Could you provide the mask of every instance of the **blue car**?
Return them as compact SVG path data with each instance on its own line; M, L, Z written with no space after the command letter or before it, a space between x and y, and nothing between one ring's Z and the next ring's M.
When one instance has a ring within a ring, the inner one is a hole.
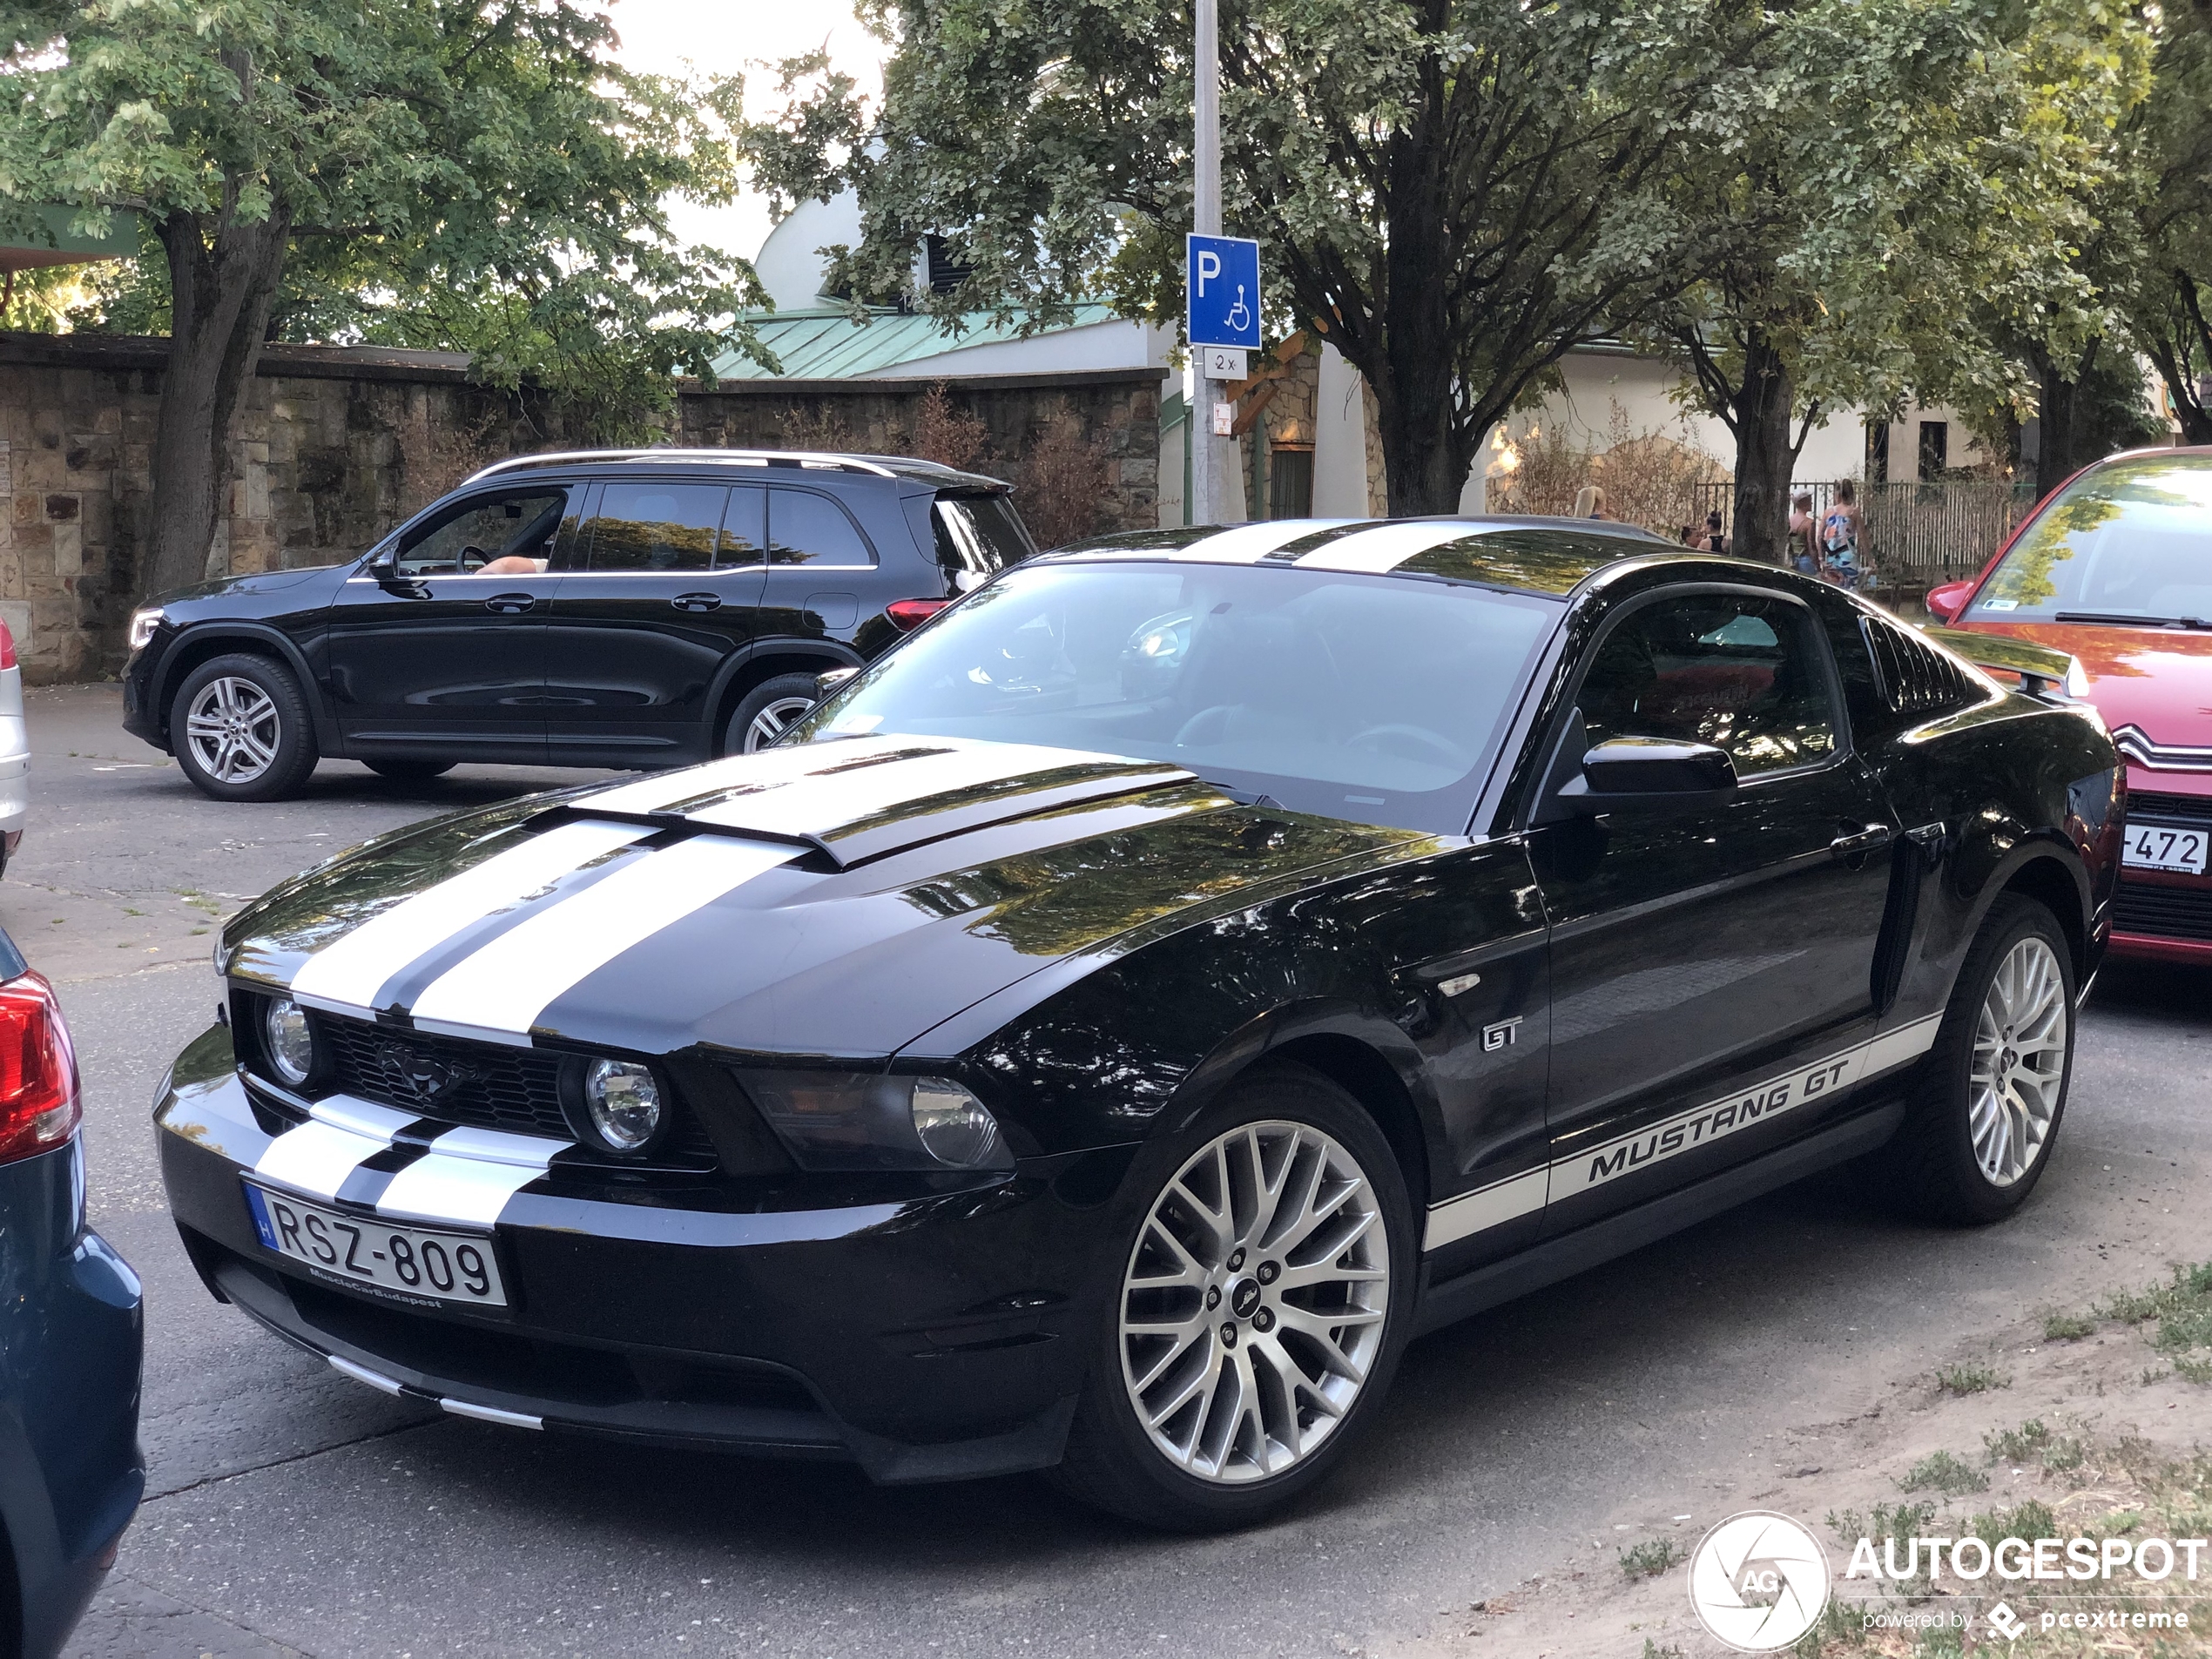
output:
M57 1653L110 1565L144 1490L145 1469L138 1437L142 1341L141 1285L130 1266L84 1223L85 1185L77 1065L68 1031L52 989L0 931L0 1659L48 1659Z

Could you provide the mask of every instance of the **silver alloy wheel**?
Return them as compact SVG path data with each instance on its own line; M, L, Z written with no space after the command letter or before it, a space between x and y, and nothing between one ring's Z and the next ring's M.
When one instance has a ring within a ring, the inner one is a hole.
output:
M805 698L786 698L770 702L759 711L748 726L744 738L744 753L755 752L770 745L814 706L813 700Z
M1155 1201L1130 1256L1121 1298L1119 1342L1127 1397L1152 1443L1179 1468L1208 1482L1243 1483L1280 1474L1312 1454L1347 1414L1381 1351L1391 1288L1388 1237L1374 1186L1351 1151L1318 1128L1285 1121L1238 1125L1196 1154Z
M258 779L274 765L282 737L281 718L275 704L259 685L243 678L225 676L212 680L197 692L187 711L185 736L201 768L212 779L226 784L246 784Z
M1969 1071L1969 1123L1976 1160L1985 1177L1997 1187L2010 1187L2032 1170L2047 1142L2066 1073L2071 1018L2063 972L2048 942L2033 934L2014 943L1998 966L1978 1018Z

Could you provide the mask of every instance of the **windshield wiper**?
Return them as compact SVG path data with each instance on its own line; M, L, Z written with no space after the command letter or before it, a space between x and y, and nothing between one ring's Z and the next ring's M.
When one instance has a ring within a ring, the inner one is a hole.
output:
M2061 611L2055 613L2054 620L2063 623L2178 627L2195 630L2212 629L2212 622L2195 617L2164 617L2140 612L2115 611Z

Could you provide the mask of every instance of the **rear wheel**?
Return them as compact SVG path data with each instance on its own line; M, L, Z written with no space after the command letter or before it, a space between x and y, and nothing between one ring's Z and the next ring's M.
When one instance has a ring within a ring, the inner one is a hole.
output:
M1143 1151L1130 1177L1143 1198L1121 1258L1119 1280L1095 1331L1089 1372L1056 1483L1084 1501L1150 1525L1188 1532L1252 1524L1284 1508L1330 1473L1379 1406L1405 1339L1417 1252L1410 1208L1393 1153L1372 1120L1345 1090L1305 1068L1281 1063L1254 1073L1192 1129Z
M725 729L722 752L726 755L755 752L771 745L813 708L817 700L815 678L812 674L798 673L778 676L759 685L740 700Z
M399 758L365 759L363 765L380 776L401 781L425 781L437 778L452 770L458 762Z
M2075 985L2070 951L2054 918L2043 905L2015 894L1999 898L1966 961L1905 1123L1884 1160L1911 1209L1932 1218L1964 1224L1989 1223L2009 1215L2022 1204L2043 1174L2063 1116L2074 1048Z
M296 794L316 765L319 754L309 711L298 684L287 669L267 658L242 653L213 658L188 674L172 703L170 732L175 754L186 778L206 795L226 801L266 801Z

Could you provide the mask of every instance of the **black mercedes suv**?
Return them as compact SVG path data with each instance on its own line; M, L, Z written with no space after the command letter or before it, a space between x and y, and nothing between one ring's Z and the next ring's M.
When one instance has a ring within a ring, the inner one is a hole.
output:
M176 757L189 780L217 799L266 801L296 792L322 756L352 758L391 778L428 779L463 761L644 769L681 765L763 746L814 703L819 673L863 664L953 597L1035 550L1002 482L913 459L771 451L650 449L519 456L483 469L348 564L231 577L166 596L133 615L124 684L125 729Z

